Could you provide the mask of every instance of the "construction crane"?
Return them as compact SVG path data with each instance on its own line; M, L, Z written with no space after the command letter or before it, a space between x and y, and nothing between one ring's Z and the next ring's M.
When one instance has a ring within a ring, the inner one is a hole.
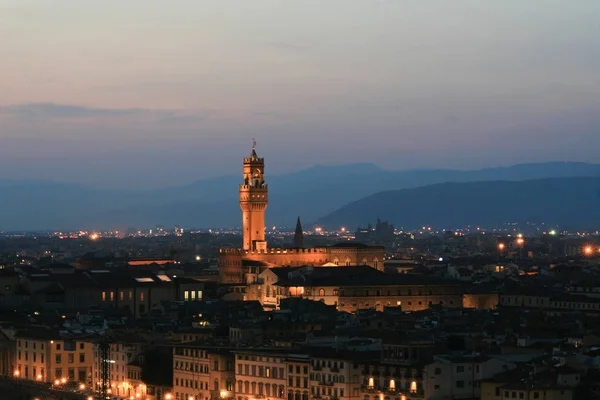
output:
M110 365L111 361L110 352L110 347L113 342L113 336L111 331L108 328L104 333L103 337L97 342L98 348L98 364L99 380L100 386L98 391L99 395L99 399L104 400L110 398L111 383L110 380Z

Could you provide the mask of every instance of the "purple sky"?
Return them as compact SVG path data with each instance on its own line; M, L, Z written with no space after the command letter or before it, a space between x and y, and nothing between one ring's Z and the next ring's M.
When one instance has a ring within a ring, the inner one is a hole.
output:
M557 160L600 162L600 2L596 0L512 0L492 1L470 0L286 0L179 0L175 2L159 0L0 0L0 179L29 178L58 180L110 187L156 187L185 183L206 177L240 172L241 157L249 153L252 137L256 137L260 154L267 158L269 173L283 173L317 164L372 162L389 169L436 168L476 168L526 162Z

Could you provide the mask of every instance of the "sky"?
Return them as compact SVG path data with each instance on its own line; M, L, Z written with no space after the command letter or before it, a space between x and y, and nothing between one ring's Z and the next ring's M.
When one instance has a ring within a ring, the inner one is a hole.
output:
M526 162L559 161L600 162L600 2L596 0L454 0L175 0L0 0L0 179L48 179L102 187L151 188L178 185L209 177L240 173L241 158L248 155L255 137L259 154L267 159L267 173L281 174L319 164L336 165L368 161L389 169L442 168L473 169Z

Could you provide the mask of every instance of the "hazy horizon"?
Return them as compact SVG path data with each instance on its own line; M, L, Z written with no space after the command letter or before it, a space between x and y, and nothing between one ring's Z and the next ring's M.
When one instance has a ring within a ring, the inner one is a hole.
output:
M477 169L523 163L553 161L600 162L600 24L600 3L594 0L537 2L533 0L482 2L474 0L414 2L406 1L313 0L297 1L182 0L176 3L157 1L0 0L0 35L11 40L1 41L0 120L0 179L47 179L101 187L152 188L190 183L208 177L239 174L242 160L256 137L259 154L267 159L267 174L282 174L316 165L338 165L367 162L392 170L431 169Z

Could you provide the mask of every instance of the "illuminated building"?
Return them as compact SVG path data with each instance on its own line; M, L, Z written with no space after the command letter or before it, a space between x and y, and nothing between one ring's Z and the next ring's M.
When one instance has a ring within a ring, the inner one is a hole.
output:
M191 400L219 399L233 398L235 388L234 357L232 353L226 349L208 348L190 343L173 347L173 391L176 399Z
M243 182L239 187L240 199L240 206L242 211L243 245L241 249L220 249L219 270L221 283L230 283L245 284L256 279L256 276L269 267L294 266L312 266L317 267L327 265L348 266L367 265L376 269L383 270L384 246L369 246L352 243L344 243L328 247L308 248L298 247L304 243L297 231L295 242L296 248L268 248L265 239L265 213L268 203L268 187L265 182L264 167L264 158L259 158L254 145L250 157L244 158L243 167ZM296 229L300 229L299 221Z
M87 384L90 382L93 359L92 343L72 338L61 337L58 333L44 330L33 330L25 332L20 332L15 335L16 343L16 355L14 376L23 379L42 382L52 383L58 380L60 384L76 382Z

